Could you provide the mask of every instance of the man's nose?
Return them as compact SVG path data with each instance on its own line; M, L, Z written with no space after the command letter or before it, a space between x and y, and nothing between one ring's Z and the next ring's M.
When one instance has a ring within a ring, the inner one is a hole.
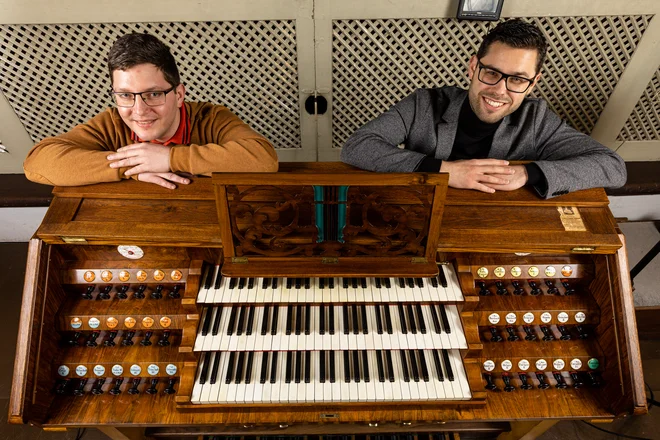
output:
M141 114L145 113L149 111L149 107L144 101L141 95L136 95L135 97L135 101L133 109L133 111L139 114Z
M493 88L498 93L502 95L506 94L507 90L506 85L506 78L502 78L499 82L492 86Z

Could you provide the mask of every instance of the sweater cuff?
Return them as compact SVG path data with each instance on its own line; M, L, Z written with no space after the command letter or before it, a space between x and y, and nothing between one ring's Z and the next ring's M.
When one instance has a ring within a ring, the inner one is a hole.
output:
M415 170L415 172L439 172L442 162L443 161L430 156L426 156L420 163Z
M528 163L524 165L528 176L528 180L526 184L535 187L541 194L545 194L548 190L548 186L547 181L540 168L537 164L533 163Z

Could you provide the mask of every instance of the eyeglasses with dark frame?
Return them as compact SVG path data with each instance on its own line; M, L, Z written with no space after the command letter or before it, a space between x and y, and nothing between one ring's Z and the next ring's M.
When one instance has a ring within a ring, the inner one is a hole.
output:
M495 85L504 79L506 88L508 90L515 93L522 93L526 92L535 80L515 75L511 75L503 73L498 70L488 66L483 65L479 60L478 65L479 69L477 77L483 83L489 85Z
M118 107L129 108L133 107L135 104L136 95L140 96L145 104L151 107L159 106L165 104L167 94L175 89L178 86L174 86L169 89L160 91L156 90L135 93L131 92L115 92L113 89L111 92L113 99Z

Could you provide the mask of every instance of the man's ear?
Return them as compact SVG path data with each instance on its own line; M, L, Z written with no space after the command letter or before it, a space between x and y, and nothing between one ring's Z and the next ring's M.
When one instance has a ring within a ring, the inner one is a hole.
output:
M471 81L473 77L478 65L478 60L476 55L473 55L470 59L468 69L468 76Z
M185 87L183 84L179 84L175 89L175 91L177 99L177 107L179 107L180 108L183 104L185 96Z

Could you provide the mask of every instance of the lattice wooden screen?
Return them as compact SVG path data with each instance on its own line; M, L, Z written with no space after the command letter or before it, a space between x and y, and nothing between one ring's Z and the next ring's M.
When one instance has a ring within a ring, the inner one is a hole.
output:
M660 140L660 68L655 75L648 85L622 130L617 139L617 140L624 141Z
M225 105L273 142L277 148L300 148L300 122L298 98L298 77L295 22L283 20L262 21L195 23L122 23L54 25L1 25L0 33L0 87L34 141L63 132L95 115L112 104L109 93L110 86L106 64L107 51L118 36L131 32L149 32L164 41L170 47L179 67L182 80L187 88L187 100L208 101Z
M483 36L494 23L475 21L459 21L455 19L389 19L385 20L333 20L333 148L340 148L353 131L388 108L419 87L433 87L448 85L468 86L467 67L470 56L475 53ZM539 17L525 19L536 24L545 34L550 46L542 78L533 95L545 98L552 109L577 129L585 133L590 133L649 23L651 16L601 16L595 17Z

